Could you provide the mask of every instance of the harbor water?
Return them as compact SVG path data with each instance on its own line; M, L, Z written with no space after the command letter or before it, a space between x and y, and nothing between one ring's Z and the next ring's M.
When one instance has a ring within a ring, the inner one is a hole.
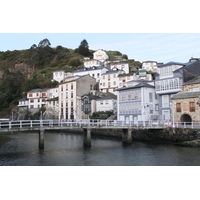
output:
M39 135L38 132L23 132L19 133L0 133L0 166L200 166L200 149L196 147L187 147L179 146L162 142L152 142L135 141L130 145L123 145L120 138L116 138L97 136L92 136L91 148L87 148L83 146L83 135L81 134L61 132L45 132L45 137L44 150L39 150L38 145L38 139Z

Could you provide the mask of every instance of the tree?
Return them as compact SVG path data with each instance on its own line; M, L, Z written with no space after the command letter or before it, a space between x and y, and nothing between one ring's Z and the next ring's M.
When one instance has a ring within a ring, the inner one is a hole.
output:
M46 38L47 39L44 39L41 41L40 42L38 45L39 49L41 46L42 48L45 47L50 47L51 45L50 41Z
M128 61L128 56L125 54L123 54L122 57L123 59L127 59Z
M89 56L89 48L88 43L85 39L83 40L82 40L78 48L78 53L84 56Z
M70 58L67 64L70 66L76 67L80 65L81 65L81 63L79 59L80 58L72 57L74 58Z

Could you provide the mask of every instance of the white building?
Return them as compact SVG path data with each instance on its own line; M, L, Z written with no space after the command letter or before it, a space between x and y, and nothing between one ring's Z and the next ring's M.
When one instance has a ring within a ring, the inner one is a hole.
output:
M81 96L88 93L93 89L96 84L96 82L95 78L94 78L89 75L85 75L85 76L78 77L74 77L74 78L60 84L59 87L59 119L80 119L82 118L81 101Z
M44 106L45 106L47 98L48 89L34 89L27 92L28 106L29 110L34 113L35 112L37 112L39 108L43 107Z
M87 68L93 67L96 66L94 67L101 66L104 64L98 60L94 59L87 59L89 60L85 60L84 63L84 67Z
M96 109L97 113L99 111L110 111L112 110L115 114L117 110L117 96L115 95L111 95L113 96L107 96L100 98L96 99Z
M101 62L104 62L109 59L109 57L106 52L100 49L98 50L97 51L93 53L93 59L95 59Z
M105 72L107 73L102 74L102 76L100 80L99 89L100 91L105 93L109 92L112 93L116 95L115 89L117 89L119 84L119 80L118 75L120 74L124 74L124 71L120 70L112 70L110 71Z
M98 83L101 78L102 74L106 73L109 70L103 66L99 66L95 67L96 66L88 68L83 68L75 71L73 72L74 76L80 76L89 75L94 78L95 78Z
M65 79L65 71L63 70L57 70L59 71L54 71L53 74L53 80L54 80L60 83L62 81Z
M121 74L119 75L118 76L118 80L119 78L118 83L118 88L127 87L128 86L128 82L132 81L133 79L133 75L131 74Z
M145 70L154 72L158 72L158 63L155 61L144 61L142 64L142 69L146 69Z
M117 63L111 64L110 68L112 69L110 70L123 70L127 75L129 72L129 64L124 62L121 62Z
M140 81L140 83L135 85L135 86L117 89L118 94L117 95L117 107L118 105L117 111L118 117L116 118L120 121L127 121L127 122L131 121L135 123L135 124L144 122L148 123L148 121L153 120L158 120L158 100L156 99L154 83L150 82L142 81Z
M27 98L23 98L17 101L19 101L18 107L28 107L28 99Z

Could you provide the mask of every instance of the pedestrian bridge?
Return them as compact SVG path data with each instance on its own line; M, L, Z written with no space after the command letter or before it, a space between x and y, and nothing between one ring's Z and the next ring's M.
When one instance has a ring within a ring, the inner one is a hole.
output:
M39 131L39 148L42 149L44 148L44 134L45 130L61 130L76 129L83 130L84 136L84 145L91 146L91 129L123 129L122 141L126 143L132 143L132 130L143 129L153 130L158 129L163 129L167 128L171 126L168 122L160 121L151 121L139 122L135 123L131 121L121 121L113 120L115 121L103 120L48 120L21 120L17 121L0 121L0 133L10 132L33 131ZM175 128L200 128L200 123L192 123L188 124L184 123L177 123L172 125Z

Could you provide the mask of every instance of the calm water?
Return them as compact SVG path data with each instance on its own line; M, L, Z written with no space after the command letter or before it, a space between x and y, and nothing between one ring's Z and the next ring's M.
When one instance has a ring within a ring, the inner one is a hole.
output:
M78 134L61 133L45 132L45 150L38 150L38 133L18 133L0 134L0 165L3 166L200 166L200 148L182 147L173 145L154 142L142 142L134 141L131 145L125 146L122 143L119 139L96 137L92 139L92 144L91 148L83 148L83 136Z

